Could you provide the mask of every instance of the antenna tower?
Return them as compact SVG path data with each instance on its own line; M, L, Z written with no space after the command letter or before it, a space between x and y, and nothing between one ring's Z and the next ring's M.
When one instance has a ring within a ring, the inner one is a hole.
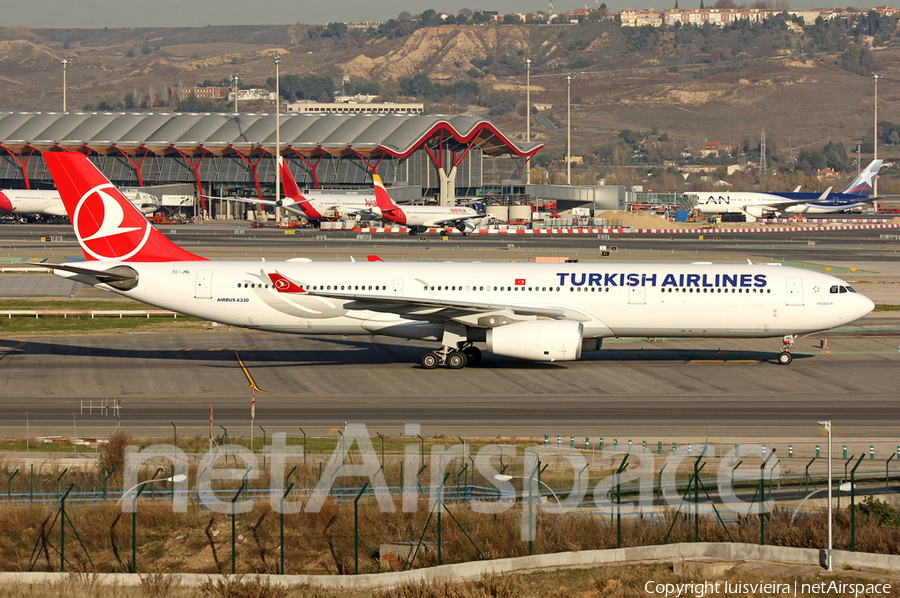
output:
M549 0L549 11L548 16L550 16L553 14L554 10L554 0Z
M767 174L766 147L766 138L765 131L763 128L761 135L760 149L759 172L760 175L764 175Z

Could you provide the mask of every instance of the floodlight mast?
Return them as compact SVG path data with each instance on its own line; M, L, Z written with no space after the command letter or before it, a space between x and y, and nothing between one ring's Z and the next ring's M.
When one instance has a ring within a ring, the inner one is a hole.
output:
M817 422L827 433L828 439L828 523L827 527L828 531L828 545L826 559L828 571L833 571L833 540L832 521L833 517L832 508L832 424L831 420Z

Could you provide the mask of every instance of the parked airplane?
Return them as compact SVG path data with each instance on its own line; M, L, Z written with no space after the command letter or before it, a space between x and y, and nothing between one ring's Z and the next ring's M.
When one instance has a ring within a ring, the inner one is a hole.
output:
M831 186L824 193L796 192L769 193L755 192L698 193L695 208L702 213L741 213L753 218L782 213L818 214L829 213L862 208L870 205L877 199L870 196L875 180L884 160L874 160L841 192L833 194Z
M66 210L58 191L54 190L27 190L5 189L0 191L0 212L6 212L34 216L49 216L66 217ZM132 191L123 193L129 200L145 214L152 214L160 208L160 202L153 196L145 192Z
M779 363L789 364L794 336L845 325L869 313L875 305L841 280L821 272L783 267L753 265L463 263L313 262L305 258L274 262L211 261L180 248L155 229L81 153L49 152L43 156L60 191L87 262L45 265L55 274L163 308L230 325L270 331L307 334L378 335L440 342L441 349L424 354L421 365L430 369L442 364L454 369L478 363L482 352L474 345L481 342L494 354L538 361L579 360L583 350L598 350L604 337L680 337L783 338Z
M378 175L373 175L376 201L381 217L388 221L408 227L410 235L414 235L428 228L441 228L445 230L455 228L464 234L476 230L476 226L473 220L477 220L479 224L488 218L483 202L472 202L473 207L457 206L442 206L398 205L390 197Z
M278 206L313 221L321 221L324 217L333 215L356 216L372 215L410 228L410 234L418 234L422 229L433 227L448 229L453 228L465 233L476 230L471 220L482 220L487 218L483 202L473 203L474 208L466 207L399 205L390 197L378 175L373 175L374 189L372 194L350 194L302 193L299 188L286 162L279 158L284 192L284 198L278 202L267 200L239 199L248 203L259 203Z

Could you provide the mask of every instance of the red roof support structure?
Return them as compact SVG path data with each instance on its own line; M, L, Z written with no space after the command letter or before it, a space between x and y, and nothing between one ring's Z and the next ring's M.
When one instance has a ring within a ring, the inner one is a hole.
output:
M325 152L320 153L319 157L314 164L310 164L310 162L297 150L290 146L289 147L307 166L311 170L314 184L314 188L319 189L320 187L317 174L317 168L320 162L324 156ZM322 146L319 146L320 151Z
M255 163L251 162L243 153L231 146L230 146L242 160L246 164L250 167L253 173L256 188L259 200L263 200L258 173L258 166L268 153L263 149L263 154L259 156Z
M203 152L199 160L195 163L191 160L179 149L173 145L169 146L176 151L194 170L202 211L208 213L204 197L199 170L199 166L209 152L204 147L200 146Z
M27 163L34 153L35 149L31 146L31 150L28 155L23 161L18 159L18 158L8 147L2 146L14 160L21 166L26 189L31 189L30 185L30 181L28 177L27 170ZM27 146L30 147L30 144Z
M141 170L142 163L151 152L148 148L142 146L144 153L141 159L137 163L123 150L113 143L113 147L118 150L135 169L137 175L139 186L143 187L144 185Z

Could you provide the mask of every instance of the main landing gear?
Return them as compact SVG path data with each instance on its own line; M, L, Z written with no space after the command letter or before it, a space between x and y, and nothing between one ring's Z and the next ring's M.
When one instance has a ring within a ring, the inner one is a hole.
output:
M478 364L481 359L481 351L469 342L456 349L445 346L440 350L427 353L422 357L421 363L424 368L429 369L433 369L439 366L444 366L454 369L461 369L467 366L473 366Z
M786 335L783 340L783 344L781 348L781 352L778 357L778 362L783 365L789 365L792 361L792 356L790 351L794 344L795 338L793 335Z

